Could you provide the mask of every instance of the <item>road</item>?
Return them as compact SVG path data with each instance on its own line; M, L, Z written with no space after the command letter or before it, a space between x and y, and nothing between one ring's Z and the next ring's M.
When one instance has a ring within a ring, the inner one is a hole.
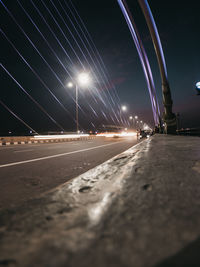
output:
M20 205L32 198L38 197L39 195L52 189L62 184L96 166L129 148L138 142L135 136L130 138L97 138L85 141L76 141L59 143L43 144L36 144L0 147L0 209L9 208Z

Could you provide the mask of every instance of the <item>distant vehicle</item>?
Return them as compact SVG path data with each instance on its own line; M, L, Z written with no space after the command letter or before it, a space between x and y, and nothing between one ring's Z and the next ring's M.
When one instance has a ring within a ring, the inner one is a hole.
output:
M152 132L150 131L144 130L140 130L139 133L139 139L146 138L144 137L149 138L152 134Z

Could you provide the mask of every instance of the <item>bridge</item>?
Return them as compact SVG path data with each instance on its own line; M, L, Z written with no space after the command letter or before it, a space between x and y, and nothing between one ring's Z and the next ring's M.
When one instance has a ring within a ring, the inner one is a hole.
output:
M162 41L153 13L147 0L139 0L134 2L123 0L95 2L100 14L103 10L98 30L95 26L94 36L101 32L101 25L109 29L109 19L119 19L122 28L115 27L115 34L123 34L126 29L136 54L143 79L140 83L146 93L144 103L138 104L137 94L141 89L135 90L135 100L132 96L132 82L127 86L128 78L123 60L128 46L118 51L115 42L111 43L109 53L102 56L101 37L97 45L88 29L87 19L90 20L93 1L76 1L52 0L8 1L0 0L3 22L1 28L4 52L0 67L3 75L0 102L1 113L0 142L0 266L38 266L107 267L200 266L199 248L200 244L200 217L199 213L200 181L200 156L199 127L180 128L180 114L175 112L172 99L173 93L170 88ZM148 34L147 40L140 28L141 19L146 23ZM118 60L109 66L109 56L113 56ZM149 51L152 46L156 61L152 64L152 55ZM153 7L159 10L163 3L154 6L152 2ZM196 85L197 95L199 90L199 81ZM117 77L113 74L119 66ZM128 71L132 71L132 67L128 64ZM92 14L92 22L96 18ZM124 56L119 59L120 52ZM89 24L92 30L94 24Z

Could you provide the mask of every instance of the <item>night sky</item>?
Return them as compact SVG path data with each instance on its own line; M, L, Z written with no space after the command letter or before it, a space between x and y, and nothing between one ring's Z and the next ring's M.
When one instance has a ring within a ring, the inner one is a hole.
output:
M133 41L127 25L116 0L103 0L99 1L89 0L2 0L0 5L1 11L1 65L0 118L0 134L8 134L9 131L18 134L27 134L30 130L14 117L5 107L7 107L32 128L38 132L57 131L75 131L75 89L66 87L67 82L74 78L81 71L86 70L92 78L90 86L79 89L80 119L81 129L97 130L102 124L108 125L119 124L119 109L121 105L126 104L129 110L124 115L124 120L128 120L129 115L138 115L140 119L153 126L153 119L148 91L140 61ZM180 112L181 127L200 127L200 96L196 96L195 83L200 80L200 22L199 15L200 5L199 1L165 1L151 0L149 3L157 25L164 51L173 102L173 113ZM139 30L151 65L161 110L163 110L162 103L161 81L156 57L146 23L143 15L136 0L126 0ZM26 34L38 51L35 50L22 31ZM11 14L3 7L2 2ZM21 29L17 26L16 22L20 25Z

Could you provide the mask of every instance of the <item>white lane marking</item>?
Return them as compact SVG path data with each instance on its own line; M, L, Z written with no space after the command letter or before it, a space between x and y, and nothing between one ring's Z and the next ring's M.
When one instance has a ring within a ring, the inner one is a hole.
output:
M44 143L39 144L35 144L31 143L31 144L22 145L20 145L21 148L26 146L27 148L27 145L28 145L29 149L31 146L32 148L39 147L45 147L43 146L44 144ZM7 150L16 149L16 146L8 146L4 145L6 146L1 146L0 148L0 152L6 149ZM51 145L51 146L54 145L58 145L56 146L61 145L63 145L63 143L47 143L45 144L46 146ZM67 144L73 144L73 142L67 142Z
M16 146L20 146L20 148L23 148L28 146L30 148L31 147L35 147L43 145L44 144L39 145L33 144L25 144L23 145L13 145L11 146L12 145L8 146L4 145L6 146L1 146L0 148L0 152L4 150L18 149L17 148Z
M68 155L77 153L86 151L93 150L99 148L108 146L121 143L126 141L121 141L119 142L106 144L104 145L94 147L80 150L69 152L58 154L50 156L43 157L34 159L28 160L17 162L11 163L0 165L0 168L12 166L17 165L23 164L31 162L40 161L42 160L54 158Z
M13 145L13 147L9 146L8 146L4 145L6 146L1 146L0 148L0 152L3 151L7 149L7 150L12 149L14 149L12 148L16 149L16 146Z
M12 151L15 153L19 153L23 152L34 151L33 149L29 150L24 150Z

